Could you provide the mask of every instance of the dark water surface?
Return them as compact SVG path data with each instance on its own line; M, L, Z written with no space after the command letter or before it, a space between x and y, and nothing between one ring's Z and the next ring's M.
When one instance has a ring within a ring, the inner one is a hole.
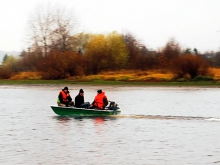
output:
M55 114L49 106L56 104L56 98L59 91L64 86L56 85L22 85L18 86L10 85L5 86L1 84L0 89L1 98L0 101L0 164L11 165L33 165L37 164L50 165L56 164L83 165L189 165L216 165L220 163L220 88L175 87L141 87L105 86L101 87L97 86L88 86L70 85L69 88L73 99L81 87L85 92L85 101L92 101L96 93L96 89L102 88L106 93L109 100L114 100L119 104L123 114L115 117L98 117L86 118L60 117Z

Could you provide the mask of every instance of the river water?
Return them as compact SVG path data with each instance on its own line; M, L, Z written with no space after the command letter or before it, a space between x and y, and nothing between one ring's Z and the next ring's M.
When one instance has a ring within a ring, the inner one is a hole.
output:
M50 105L56 105L56 98L60 90L64 86L56 85L0 85L0 90L1 96L0 103L1 107L0 120L0 165L35 165L39 164L48 165L60 164L79 165L181 165L215 165L220 164L220 88L174 87L149 87L137 86L133 87L117 86L82 86L73 84L68 86L73 99L81 87L85 92L85 101L92 101L98 89L102 88L106 93L108 99L117 102L122 112L121 115L114 117L94 117L88 118L60 117L55 114L50 107Z

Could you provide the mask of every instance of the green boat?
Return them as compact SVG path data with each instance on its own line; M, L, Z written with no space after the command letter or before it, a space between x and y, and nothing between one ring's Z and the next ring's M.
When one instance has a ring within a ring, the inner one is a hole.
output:
M91 109L80 108L72 107L67 107L55 106L51 106L52 110L58 115L63 116L102 116L117 115L121 113L122 112L118 109L120 108L114 109L107 109L103 110Z

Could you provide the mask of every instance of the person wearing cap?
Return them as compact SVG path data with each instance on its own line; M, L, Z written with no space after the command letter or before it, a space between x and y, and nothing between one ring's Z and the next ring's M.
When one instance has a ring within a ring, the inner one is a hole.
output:
M68 91L68 87L64 87L59 93L57 101L58 106L67 106L65 107L69 106L73 106L74 104L72 101L72 99L70 95L70 92Z
M94 100L90 107L91 108L99 109L101 110L105 109L105 108L108 104L108 100L106 94L105 96L105 92L103 92L100 88L97 92L97 95L96 95Z
M84 92L82 88L81 90L80 88L79 93L75 98L75 107L80 108L89 108L90 107L90 103L88 102L84 102Z

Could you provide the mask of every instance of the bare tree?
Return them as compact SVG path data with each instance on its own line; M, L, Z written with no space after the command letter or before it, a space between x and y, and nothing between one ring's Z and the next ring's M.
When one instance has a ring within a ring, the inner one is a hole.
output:
M179 45L175 40L174 38L171 38L163 49L162 52L165 58L168 58L166 59L171 60L178 57L180 55L181 49ZM189 49L188 52L190 51Z
M74 18L66 14L64 9L56 9L56 10L53 16L54 20L53 18L54 29L52 33L52 44L53 48L58 49L64 52L65 51L70 49L71 41L71 39L74 33L74 30L78 28L76 27L77 23Z
M127 48L129 52L128 57L128 62L127 69L139 69L141 58L141 56L145 50L146 49L144 45L139 42L141 41L138 41L135 37L135 36L130 33L127 33L123 35L125 44L126 44Z
M49 45L51 44L50 42L51 34L52 30L51 27L53 23L53 17L51 9L47 7L48 8L46 8L42 6L38 6L38 8L36 8L36 13L34 13L34 15L30 17L29 23L28 25L30 33L29 39L29 43L32 51L40 50L40 51L45 53L45 56L48 51Z
M73 16L69 15L68 14L64 8L62 9L59 7L48 5L46 6L39 6L36 8L36 12L31 15L28 25L30 33L28 36L29 40L28 41L32 51L40 51L46 56L49 51L57 50L66 51L68 48L70 39L74 32L76 23Z

